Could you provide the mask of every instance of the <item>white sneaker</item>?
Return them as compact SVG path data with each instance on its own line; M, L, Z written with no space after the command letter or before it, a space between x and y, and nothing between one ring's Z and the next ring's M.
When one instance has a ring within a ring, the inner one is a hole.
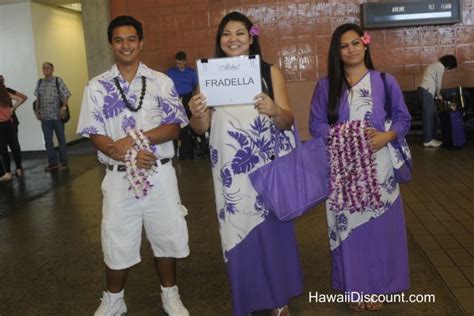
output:
M102 301L98 308L94 314L94 316L121 316L126 315L127 311L127 308L123 296L117 299L113 302L112 301L109 293L104 291L103 296L101 300Z
M438 147L442 145L442 141L439 141L435 139L433 139L432 142L434 142L435 146L433 147Z
M424 143L423 144L424 147L438 147L442 145L442 142L434 139L433 138L430 142Z
M161 287L162 291L161 295L163 307L164 311L170 316L189 316L189 312L184 306L180 298L178 288L176 285L172 287Z

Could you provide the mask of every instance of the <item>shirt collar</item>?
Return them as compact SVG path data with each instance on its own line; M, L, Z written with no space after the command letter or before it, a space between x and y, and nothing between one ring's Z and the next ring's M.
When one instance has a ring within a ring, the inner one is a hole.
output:
M142 63L140 61L137 72L134 79L138 77L144 76L149 79L153 79L153 74L152 70ZM109 80L113 80L113 78L117 77L121 77L121 75L116 64L114 64L111 68L105 75L106 79Z

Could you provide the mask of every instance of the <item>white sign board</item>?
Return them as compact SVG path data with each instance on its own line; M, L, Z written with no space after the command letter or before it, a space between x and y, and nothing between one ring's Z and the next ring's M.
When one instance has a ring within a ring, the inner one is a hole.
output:
M256 55L254 56L246 56L218 58L197 61L197 67L199 80L200 90L206 97L207 106L254 104L256 95L262 92L260 65L260 57Z

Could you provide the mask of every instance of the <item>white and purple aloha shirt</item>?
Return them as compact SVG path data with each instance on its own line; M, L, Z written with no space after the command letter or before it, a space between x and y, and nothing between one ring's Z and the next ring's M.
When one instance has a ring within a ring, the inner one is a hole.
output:
M92 79L85 88L77 130L77 134L83 137L89 137L94 134L108 136L113 140L117 140L126 136L129 129L139 129L146 131L167 124L180 124L181 128L188 124L187 116L171 79L164 74L153 70L140 63L135 77L130 84L123 79L116 65L113 65L111 69ZM114 78L118 77L123 91L130 104L135 109L138 105L142 87L142 76L146 77L146 91L141 109L136 112L130 111L126 106L114 82ZM173 157L175 153L172 140L168 142L151 146L154 154L160 159ZM98 150L98 160L104 164L121 164Z

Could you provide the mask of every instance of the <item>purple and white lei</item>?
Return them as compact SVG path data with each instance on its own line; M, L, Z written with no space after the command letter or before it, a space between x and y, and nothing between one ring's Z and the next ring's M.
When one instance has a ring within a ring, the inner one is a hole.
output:
M329 133L328 143L328 147L330 166L330 193L329 197L330 209L335 211L344 210L349 210L350 213L361 212L369 208L378 208L382 207L381 195L377 179L377 174L375 160L375 153L369 145L369 136L366 129L367 125L364 121L358 120L348 122L337 123L332 126Z
M142 169L137 166L136 159L139 151L143 150L148 151L152 151L150 147L150 143L148 139L141 130L131 129L126 133L133 139L134 143L131 149L126 153L125 157L126 171L128 180L130 184L129 190L133 191L136 199L145 198L153 186L148 180L148 176L155 172L155 167L148 169Z

